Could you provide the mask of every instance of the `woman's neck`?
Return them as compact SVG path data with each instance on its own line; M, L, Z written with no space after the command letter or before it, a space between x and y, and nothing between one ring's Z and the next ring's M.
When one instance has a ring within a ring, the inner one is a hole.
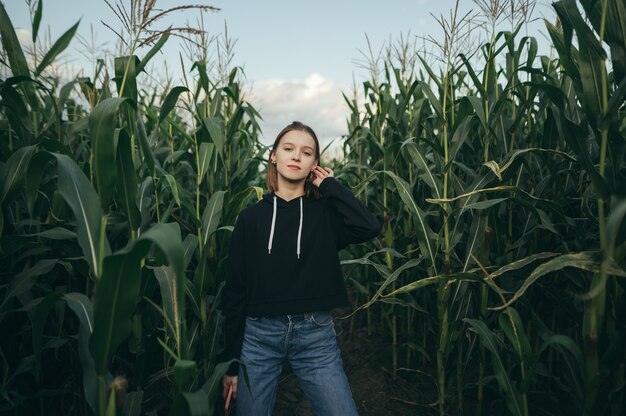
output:
M289 201L305 194L304 185L304 181L295 183L293 183L279 179L278 184L278 189L274 193L285 201Z

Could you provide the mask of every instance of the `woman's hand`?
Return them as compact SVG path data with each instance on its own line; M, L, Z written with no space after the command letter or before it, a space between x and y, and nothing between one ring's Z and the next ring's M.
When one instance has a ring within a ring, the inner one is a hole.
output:
M323 180L327 177L332 177L334 176L333 171L329 168L323 168L319 166L317 166L311 171L312 177L312 181L311 181L313 185L319 188L319 187Z
M235 399L237 394L237 381L238 377L234 376L224 375L223 378L223 396L225 400L227 396L230 386L232 386L232 399Z

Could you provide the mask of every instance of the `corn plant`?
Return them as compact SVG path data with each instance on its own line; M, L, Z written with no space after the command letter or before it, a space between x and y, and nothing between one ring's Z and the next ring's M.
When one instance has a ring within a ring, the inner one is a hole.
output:
M573 1L563 0L554 5L562 29L545 22L560 59L537 55L537 41L530 35L521 36L525 21L511 17L511 30L496 30L496 21L525 2L477 2L483 14L460 16L455 8L448 19L437 19L446 31L440 54L445 60L434 67L425 53L418 53L417 68L407 68L390 54L383 63L382 80L376 75L363 84L364 103L346 99L352 111L345 151L355 172L366 172L367 181L386 191L368 197L371 204L383 207L386 214L384 250L370 253L359 263L374 266L371 275L382 276L363 308L375 307L376 301L402 307L419 315L394 313L394 319L405 319L403 325L389 324L394 349L401 347L396 338L404 339L403 347L420 353L422 361L405 363L405 368L426 368L434 355L438 413L492 413L534 414L540 410L554 413L619 414L623 409L624 356L616 356L623 329L613 318L623 309L624 243L623 209L621 201L624 167L623 64L623 2L581 2L592 27L585 22ZM488 22L485 39L478 48L454 49L454 42L474 20ZM609 68L603 42L611 48L612 73ZM370 282L358 281L358 288L372 287ZM398 368L395 351L391 366ZM517 16L529 17L526 9ZM571 40L575 31L578 46Z
M221 315L218 307L229 234L237 212L255 195L260 159L258 112L245 100L235 67L225 80L212 81L206 60L193 63L194 78L187 78L185 84L152 94L142 91L142 72L176 29L149 31L155 2L131 2L126 19L130 36L127 54L115 59L110 77L107 62L99 62L94 78L77 78L64 85L45 76L45 69L70 44L78 26L71 27L32 68L25 57L5 8L0 4L2 46L12 75L0 81L1 178L0 211L2 274L0 321L4 333L15 334L4 338L0 347L5 377L1 386L2 410L20 413L98 414L168 412L172 414L211 413L216 403L220 378L229 364L218 362L221 345ZM42 16L39 0L33 22L34 41ZM142 57L137 55L150 46Z

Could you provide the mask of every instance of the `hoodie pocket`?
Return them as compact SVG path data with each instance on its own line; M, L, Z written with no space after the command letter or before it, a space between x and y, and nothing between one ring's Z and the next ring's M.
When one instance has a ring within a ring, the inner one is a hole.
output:
M333 323L332 317L330 312L315 312L311 314L311 321L315 324L321 327L332 325Z

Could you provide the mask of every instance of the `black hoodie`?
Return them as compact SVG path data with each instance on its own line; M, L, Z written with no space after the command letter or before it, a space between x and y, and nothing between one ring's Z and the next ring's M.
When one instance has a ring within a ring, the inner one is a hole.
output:
M223 296L226 341L225 360L239 359L244 333L246 316L259 317L325 311L336 307L347 306L349 302L339 262L338 251L350 244L364 242L375 237L381 231L381 224L372 213L332 177L326 177L318 188L323 198L299 197L287 202L274 194L266 194L261 201L245 209L240 213L231 238L229 254L229 270ZM227 373L234 376L237 372L238 366L232 365Z

